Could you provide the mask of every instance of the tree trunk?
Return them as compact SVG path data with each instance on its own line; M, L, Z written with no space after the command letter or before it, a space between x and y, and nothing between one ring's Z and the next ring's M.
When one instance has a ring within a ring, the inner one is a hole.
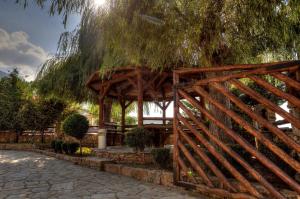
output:
M211 113L215 118L221 122L227 127L231 129L232 129L232 125L231 118L225 113L221 111L216 107L214 105L210 104L209 107ZM209 125L210 132L216 136L217 137L224 143L228 145L232 145L234 143L232 139L221 129L217 126L216 126L214 122L210 122ZM213 98L228 109L231 109L231 105L230 100L225 97L215 89L211 87L209 87L209 93L212 98ZM224 84L224 86L228 88L228 85ZM220 150L218 146L215 145L216 148Z
M300 119L300 107L296 107L295 105L288 103L288 107L289 107L291 113L295 118ZM300 143L300 129L299 129L292 125L292 129L293 135L298 143ZM300 98L300 92L294 88L288 87L288 93L289 93L294 96L298 98ZM292 78L300 82L300 71L298 71L294 73L289 75Z
M41 143L42 143L46 142L44 140L44 130L42 130L41 133Z

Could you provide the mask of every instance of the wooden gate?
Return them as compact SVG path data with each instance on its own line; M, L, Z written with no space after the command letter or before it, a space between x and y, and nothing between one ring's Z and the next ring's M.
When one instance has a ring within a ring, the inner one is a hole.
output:
M174 71L174 180L177 185L192 187L203 193L229 198L278 198L282 199L287 198L286 193L300 194L299 176L300 172L300 141L300 72L299 61L252 65L240 65L211 68L186 69ZM280 120L275 118L281 116Z

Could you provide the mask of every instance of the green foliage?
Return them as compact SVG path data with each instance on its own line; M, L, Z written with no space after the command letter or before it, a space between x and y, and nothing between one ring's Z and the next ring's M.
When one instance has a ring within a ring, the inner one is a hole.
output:
M78 148L79 148L79 144L75 142L70 142L72 143L66 142L61 141L63 140L52 140L51 143L51 147L55 152L56 153L61 153L63 152L67 154L74 155Z
M144 128L136 127L138 128L134 128L129 132L127 133L125 138L125 142L129 147L133 147L134 148L138 151L144 151L144 148L153 144L153 135L151 132Z
M158 149L153 149L152 148L151 153L153 156L154 160L161 168L166 169L170 168L172 163L172 159L170 153L170 149L164 148L156 148Z
M57 140L52 140L50 144L52 149L54 150L55 148L55 144Z
M79 147L79 144L75 142L71 143L69 143L68 148L69 154L73 155L74 154L75 154Z
M17 117L19 122L23 129L28 130L37 130L37 124L38 120L37 119L39 116L38 107L37 109L36 103L33 102L29 100L25 100L27 101L24 101L22 106L18 112L18 113Z
M229 1L186 0L166 1L158 0L154 1L142 0L107 0L108 9L99 8L97 10L86 1L54 0L51 4L50 14L59 13L69 14L78 11L82 12L82 21L76 30L62 34L59 43L57 57L46 62L39 74L36 82L39 92L46 95L51 93L82 101L88 99L95 99L93 94L87 91L85 83L90 74L96 70L112 70L117 66L122 66L130 64L145 65L155 69L179 67L205 66L241 63L248 63L295 59L295 55L300 52L299 24L300 14L299 9L300 1L255 1L251 0L241 1L237 0ZM39 6L43 6L45 2L41 0L35 0Z
M37 110L36 125L36 129L42 131L46 130L48 128L56 122L59 118L63 112L66 106L66 104L61 99L54 97L44 99L44 98L39 99L36 105Z
M54 145L54 149L55 153L62 153L63 151L63 141L61 140L56 140Z
M75 142L71 143L65 142L62 144L62 147L63 151L67 154L74 155L79 147L79 144Z
M63 123L63 126L62 126L64 133L73 137L74 137L79 140L83 139L89 128L89 123L86 117L82 115L76 113L67 117Z
M1 114L0 121L0 129L3 130L10 130L18 132L22 132L22 128L18 120L18 113L22 105L23 99L22 84L26 83L22 80L20 78L17 70L16 69L7 77L1 78L0 81L0 116Z

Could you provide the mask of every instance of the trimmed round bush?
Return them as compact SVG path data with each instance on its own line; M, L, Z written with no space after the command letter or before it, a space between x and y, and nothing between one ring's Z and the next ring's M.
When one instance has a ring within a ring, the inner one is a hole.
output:
M76 113L67 117L63 123L63 129L64 133L73 137L79 140L83 139L89 128L89 122L85 116Z
M148 146L152 145L153 141L153 134L145 128L137 127L138 128L133 128L131 131L126 134L125 141L128 146L131 147L135 148L138 151L144 151L144 149L147 145Z
M81 150L81 140L83 139L87 132L89 128L89 122L85 116L76 113L67 117L64 121L62 126L64 133L77 139L80 141L80 152Z

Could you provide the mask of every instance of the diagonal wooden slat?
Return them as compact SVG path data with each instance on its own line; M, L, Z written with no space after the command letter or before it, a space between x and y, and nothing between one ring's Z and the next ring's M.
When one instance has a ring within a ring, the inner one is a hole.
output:
M229 83L233 84L235 86L240 90L246 94L250 96L260 103L264 105L267 108L275 112L284 118L291 123L296 127L300 129L300 124L299 120L289 113L284 110L283 109L272 102L268 100L264 97L258 93L247 87L239 81L237 80L231 79L233 80L229 80Z
M279 89L262 79L256 76L249 76L249 78L269 91L270 91L276 95L284 99L285 99L296 106L300 108L300 99L283 91Z
M284 199L284 198L281 193L280 193L267 181L254 169L239 155L229 147L221 141L213 134L209 131L209 129L194 116L192 112L187 109L182 103L178 103L179 106L189 117L211 140L217 144L227 153L239 163L259 182L276 198L280 199ZM204 112L208 113L202 106L195 101L189 101L194 107L199 109L201 113L205 113Z
M300 83L297 81L283 74L279 73L271 73L272 76L279 80L283 82L287 85L296 89L300 90Z
M202 158L202 159L205 163L215 174L220 180L228 189L233 191L235 192L237 191L226 178L223 174L216 166L208 156L200 149L199 148L189 137L179 126L178 129L178 130L180 134L184 139L193 149L197 154L198 156ZM188 121L181 120L183 119L182 117L178 117L178 119L184 123Z
M257 199L257 197L252 196L248 194L242 193L233 193L223 189L217 188L211 188L202 184L193 184L188 182L180 181L179 180L178 185L185 187L189 189L193 189L200 193L207 195L211 196L210 195L214 198L227 199Z
M178 145L179 149L180 149L191 164L191 165L197 172L201 177L202 179L206 184L206 185L210 187L214 187L213 183L212 182L209 178L205 172L199 165L197 162L192 156L186 148L182 143L181 141L178 141Z
M236 107L237 106L249 116L263 126L265 126L267 128L289 146L293 148L295 150L300 153L300 145L297 143L291 138L283 132L283 131L276 127L274 125L258 114L254 112L238 98L226 89L225 87L218 83L212 83L211 86L212 86L225 96L235 103Z
M265 135L258 131L251 125L240 116L233 111L228 109L221 104L215 100L205 91L202 88L198 87L194 87L195 91L200 95L206 99L220 110L225 113L229 116L251 134L255 137L283 160L287 163L291 165L296 171L300 172L300 164L299 162L295 160L287 154L279 147L266 137Z
M195 183L198 181L192 176L194 175L189 175L189 174L188 168L184 162L181 158L182 157L178 156L178 163L181 169L185 174L187 177L191 179L193 183Z
M243 78L248 78L254 81L258 85L269 93L287 101L294 106L300 108L300 99L297 92L300 88L300 61L286 62L252 65L239 65L207 68L178 70L173 73L176 78L173 85L175 98L174 102L174 120L175 122L173 131L176 132L179 144L174 143L174 151L184 143L188 143L194 150L199 158L204 159L196 151L201 150L197 144L198 142L207 149L203 141L207 141L213 148L222 150L221 156L226 153L241 166L268 191L267 198L283 199L287 197L280 192L280 187L274 186L265 179L260 172L266 175L269 171L283 181L284 186L289 186L288 190L294 190L300 195L300 184L289 174L285 173L281 167L275 164L260 151L232 129L226 126L223 120L213 115L206 103L208 103L244 129L254 137L288 165L293 168L291 172L300 172L300 162L292 157L285 149L286 147L300 153L300 145L282 129L278 128L279 122L275 123L255 112L248 106L221 84L221 82L226 82L234 86L243 93L255 100L266 109L276 113L283 117L285 123L291 123L293 127L300 129L300 120L296 114L286 111L236 79ZM178 185L190 186L201 192L223 197L244 199L247 198L260 198L248 190L247 195L243 184L239 182L239 187L237 192L227 191L228 187L225 186L220 189L206 186L201 182L186 183L192 179L182 178L183 181L177 181ZM207 126L207 121L214 124L218 128L244 149L259 162L259 167L264 166L258 172L255 165L251 165L212 132ZM220 102L208 93L204 88L211 88L220 93L231 103L235 104L241 111L258 124L263 127L263 131L258 130L253 124L248 122L236 112ZM287 86L288 92L277 88L263 78L264 75L269 75L281 81ZM179 101L181 99L189 102L197 111L192 111ZM173 160L184 171L187 169L179 162L180 157ZM280 144L273 142L273 138L267 137L271 133L275 139L280 139ZM220 178L211 177L213 182L217 181L221 182ZM208 74L215 74L214 77L208 78ZM265 194L262 189L258 189L258 191ZM217 159L225 168L224 163ZM187 156L181 151L180 155ZM200 96L200 100L195 98ZM269 133L264 133L266 129ZM184 173L180 173L183 177Z
M289 185L296 191L300 194L300 188L299 184L278 167L265 156L259 152L251 145L245 140L241 137L239 136L221 122L213 117L206 111L202 112L213 122L220 128L232 138L239 144L243 147L251 154L255 157L263 164L272 171L280 178ZM192 98L188 96L185 92L180 89L178 92L179 94L190 102ZM207 92L206 95L208 95Z

